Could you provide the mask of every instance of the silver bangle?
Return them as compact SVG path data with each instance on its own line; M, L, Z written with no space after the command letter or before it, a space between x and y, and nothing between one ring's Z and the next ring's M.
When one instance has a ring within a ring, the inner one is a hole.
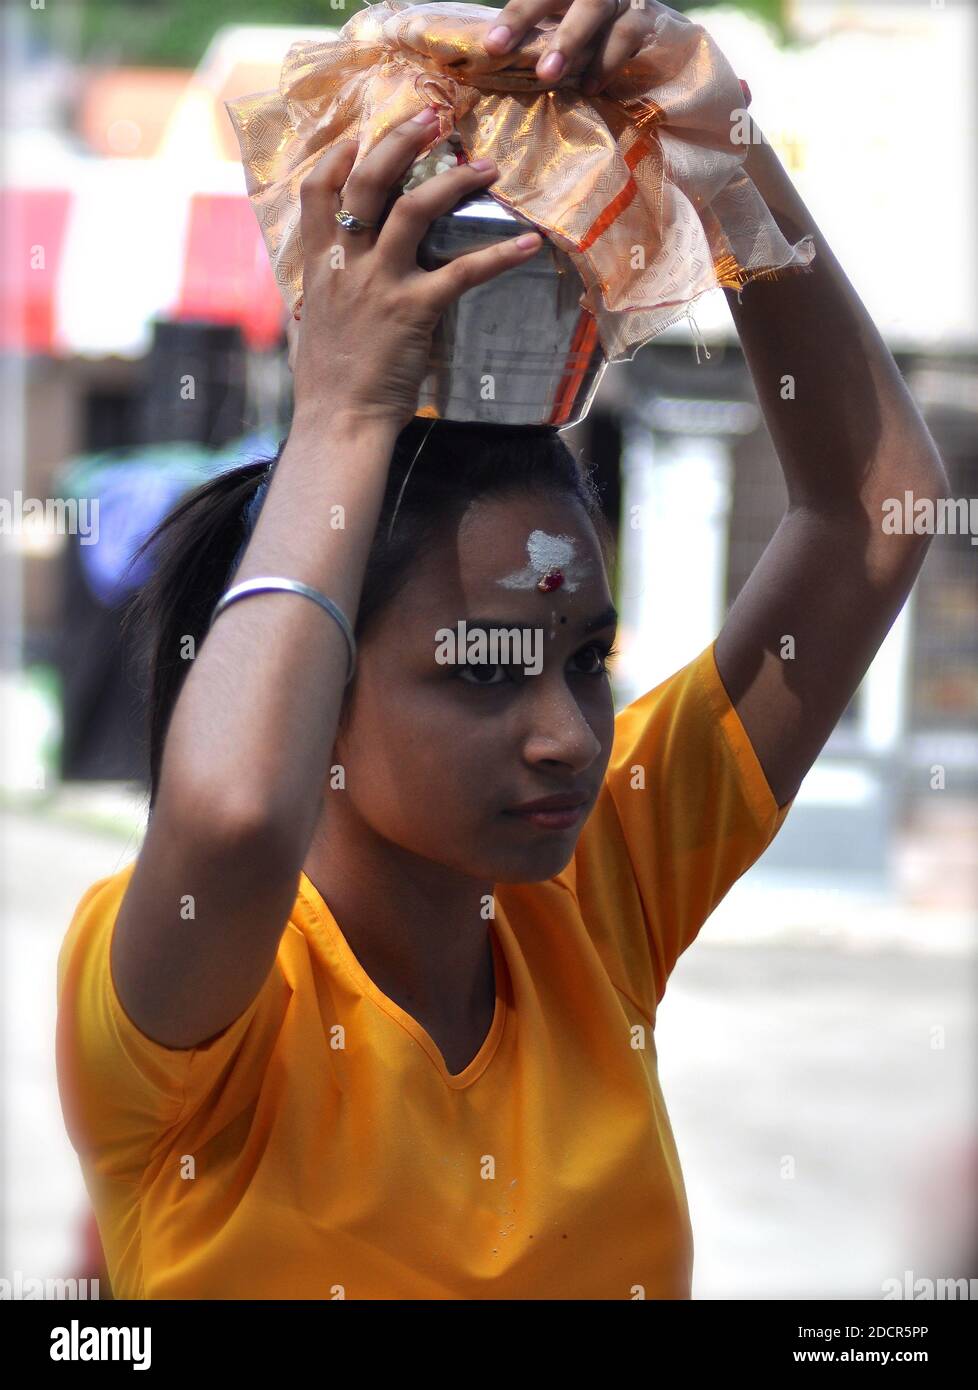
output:
M219 614L231 603L255 593L280 590L297 593L313 600L332 616L341 628L347 643L349 656L347 684L353 679L356 662L356 645L352 629L347 617L335 603L319 591L299 581L280 577L256 577L235 585L225 592L216 605L211 616L211 626Z

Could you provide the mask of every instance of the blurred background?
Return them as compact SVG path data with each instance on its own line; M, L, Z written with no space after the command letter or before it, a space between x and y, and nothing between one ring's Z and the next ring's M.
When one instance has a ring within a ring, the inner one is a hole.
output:
M0 355L3 443L0 471L0 848L3 894L0 1143L0 1279L96 1274L101 1256L77 1162L63 1130L54 1071L55 963L81 893L137 854L145 816L141 689L119 631L120 608L147 570L123 573L135 545L186 490L215 471L272 451L288 431L291 400L282 302L270 270L223 101L276 86L283 54L296 38L333 35L360 6L353 0L125 0L2 6L4 123L0 196ZM696 1245L696 1298L881 1298L922 1279L976 1279L976 923L978 919L978 533L936 537L914 591L766 856L729 894L673 974L656 1030L661 1076L685 1172ZM969 0L743 0L715 7L673 5L706 26L753 94L752 110L891 348L945 459L954 498L978 499L978 321L976 271L975 5ZM694 306L709 358L681 323L605 374L588 418L564 436L597 470L621 552L618 708L682 666L709 643L782 516L786 493L722 292ZM95 520L87 535L65 533L65 504Z

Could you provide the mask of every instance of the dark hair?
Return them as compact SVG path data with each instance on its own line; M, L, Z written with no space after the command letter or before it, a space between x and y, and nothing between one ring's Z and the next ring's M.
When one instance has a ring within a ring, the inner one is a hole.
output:
M614 565L614 535L603 513L591 466L580 465L554 427L516 427L436 421L415 417L398 435L390 462L386 489L366 567L354 631L358 643L376 616L406 581L416 556L437 539L473 498L521 493L567 496L580 504L596 529L606 566ZM124 617L125 631L136 638L137 654L148 674L149 805L152 810L157 794L166 730L188 667L187 638L192 638L191 653L195 655L206 635L213 608L226 588L256 520L259 487L286 446L284 439L274 457L257 459L217 475L185 496L145 540L133 560L152 550L153 574L129 605ZM344 698L341 723L350 706Z

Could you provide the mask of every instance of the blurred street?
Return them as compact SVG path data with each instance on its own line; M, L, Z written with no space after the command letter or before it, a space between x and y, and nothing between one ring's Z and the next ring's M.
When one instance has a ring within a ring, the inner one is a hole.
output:
M973 1225L974 1179L965 1172L964 1116L975 1125L975 911L964 897L914 907L832 880L826 886L764 871L763 862L733 889L676 968L663 1003L656 1034L661 1077L686 1177L696 1250L694 1296L702 1299L881 1298L884 1278L976 1276L965 1249L953 1247ZM0 819L7 929L3 965L5 1163L3 1272L50 1276L76 1272L86 1200L75 1156L64 1134L54 1077L55 959L72 911L88 884L128 863L139 845L139 799L117 786L66 787L43 808L7 810Z

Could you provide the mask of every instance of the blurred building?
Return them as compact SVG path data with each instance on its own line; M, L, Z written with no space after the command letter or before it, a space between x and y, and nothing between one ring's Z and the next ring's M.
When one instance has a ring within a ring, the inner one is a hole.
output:
M3 235L0 328L9 447L4 462L3 494L39 498L64 496L68 476L146 458L190 484L204 476L207 456L226 466L222 452L238 440L275 440L290 410L291 388L285 353L284 311L244 183L236 142L222 103L231 96L274 85L288 44L311 31L278 26L236 27L219 31L196 71L129 69L83 72L74 79L68 112L54 98L55 84L38 76L61 62L28 52L25 33L7 15L8 39L24 38L23 64L10 64L25 93L38 85L50 95L43 104L12 96L8 108L31 114L11 135L0 206ZM58 670L64 701L61 773L67 777L133 778L140 774L138 692L130 687L116 619L102 586L89 583L91 554L76 539L34 528L7 539L3 555L5 670L49 664Z

